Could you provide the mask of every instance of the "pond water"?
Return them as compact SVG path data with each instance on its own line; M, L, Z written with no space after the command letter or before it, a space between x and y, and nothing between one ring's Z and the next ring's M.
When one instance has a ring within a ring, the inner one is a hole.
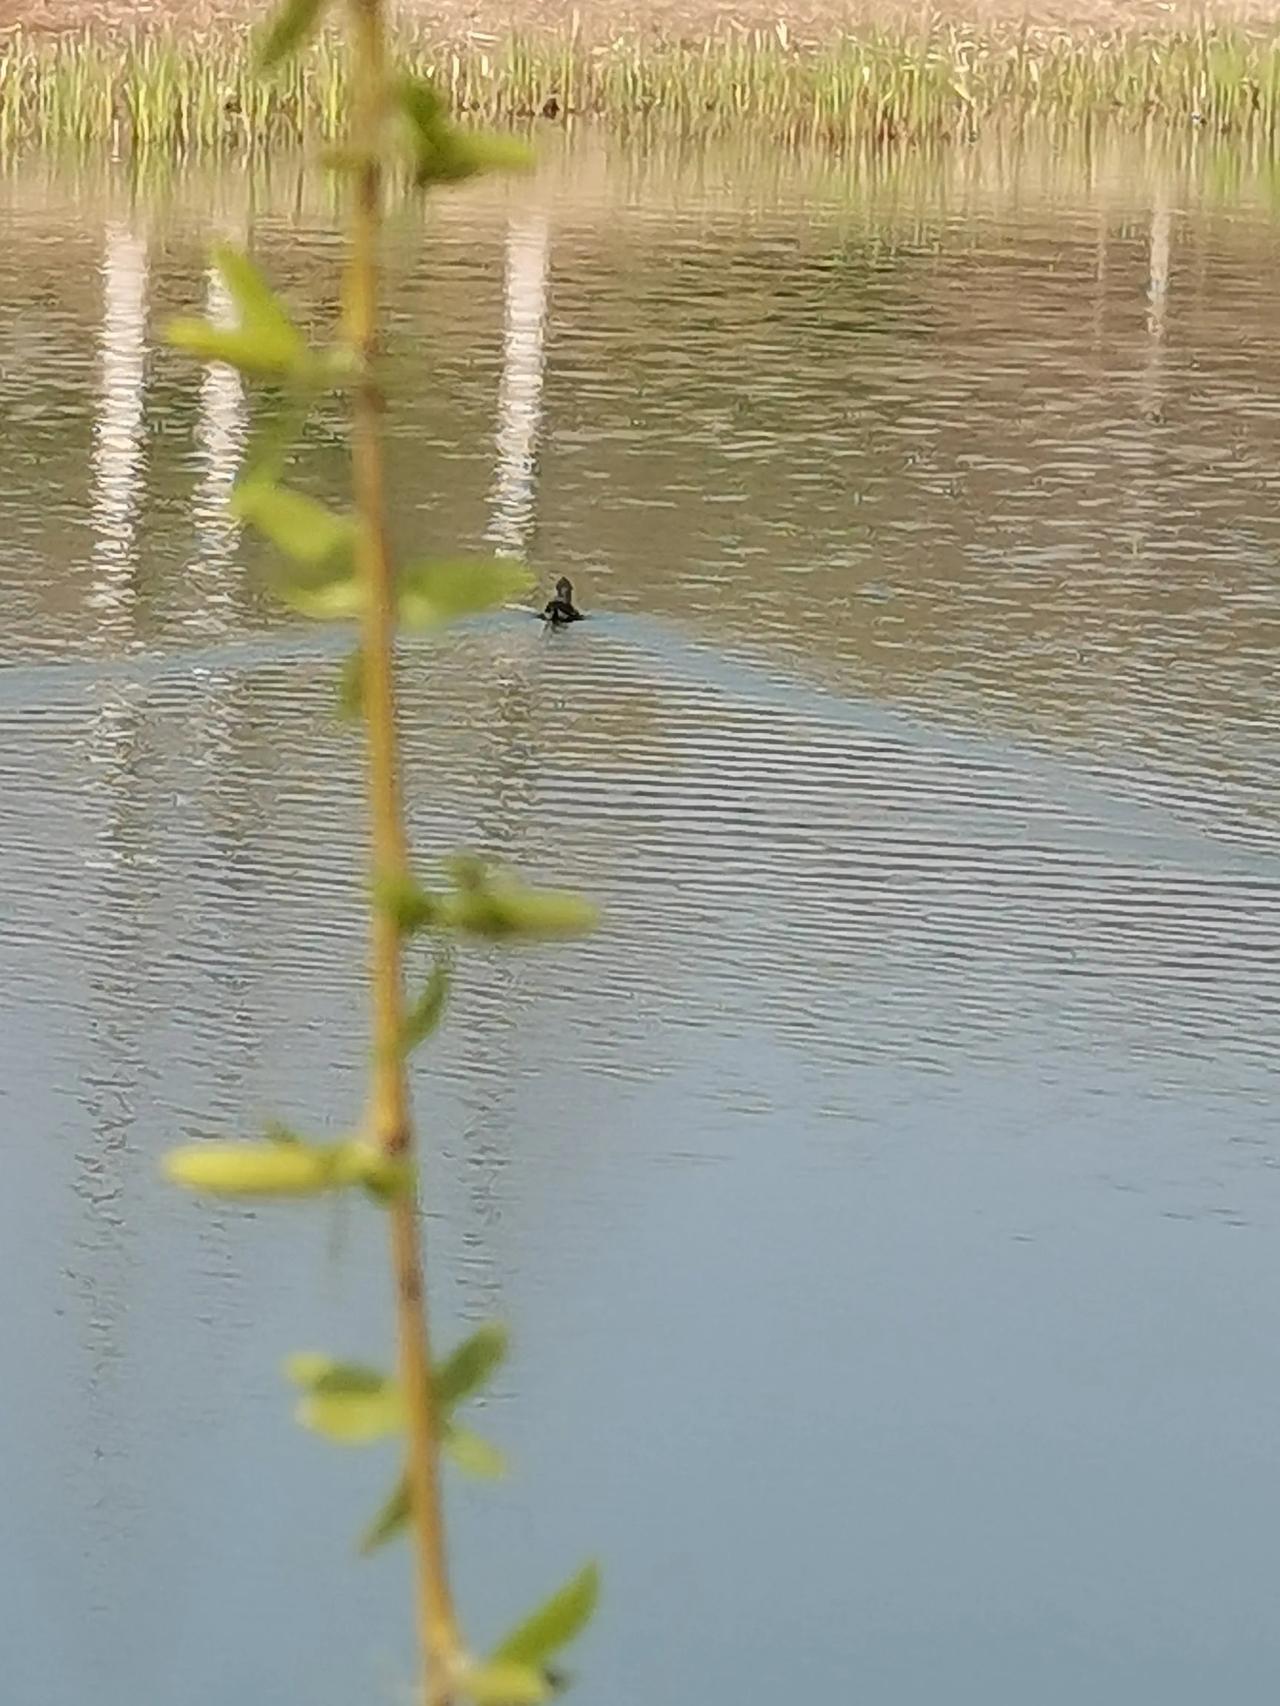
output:
M413 833L424 851L467 844L602 897L606 926L584 945L468 957L450 1023L414 1081L428 1142L431 1258L443 1338L496 1314L512 1323L517 1351L477 1421L515 1460L509 1484L450 1493L461 1597L478 1644L595 1552L608 1585L574 1698L622 1706L860 1699L878 1706L1271 1703L1280 1671L1280 1058L1280 476L1279 235L1270 185L1231 156L995 148L860 163L579 139L518 191L486 186L392 223L392 462L402 545L523 552L546 585L567 570L594 620L559 636L511 611L403 656ZM335 1706L408 1696L406 1556L358 1562L351 1543L395 1469L385 1452L342 1452L295 1430L278 1365L292 1348L386 1355L389 1287L377 1216L358 1207L253 1213L190 1204L157 1181L157 1157L174 1138L254 1132L269 1117L336 1132L358 1107L363 1058L360 749L331 713L342 637L296 624L264 598L261 557L221 513L251 426L235 377L192 374L157 344L166 313L219 304L202 255L209 230L247 237L314 328L327 323L340 243L324 185L284 166L151 182L27 165L0 185L0 864L0 1111L5 1143L0 1647L13 1706ZM301 479L331 491L342 469L337 422L317 419Z

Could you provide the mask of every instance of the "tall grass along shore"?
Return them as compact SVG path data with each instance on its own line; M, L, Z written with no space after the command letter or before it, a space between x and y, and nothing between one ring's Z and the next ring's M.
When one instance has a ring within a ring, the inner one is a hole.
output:
M795 42L786 27L713 33L698 41L632 33L593 39L574 26L543 33L449 40L411 37L405 49L415 71L433 74L456 110L498 120L591 118L620 126L649 121L683 131L762 125L777 139L831 143L968 141L992 125L1105 122L1207 128L1216 133L1275 134L1280 106L1280 30L1233 25L1137 30L964 24L930 21L843 33L823 45ZM0 150L61 146L198 153L324 143L335 137L344 104L344 65L334 45L323 40L269 83L252 74L249 36L224 26L202 36L171 30L128 37L98 33L50 36L15 31L0 39Z

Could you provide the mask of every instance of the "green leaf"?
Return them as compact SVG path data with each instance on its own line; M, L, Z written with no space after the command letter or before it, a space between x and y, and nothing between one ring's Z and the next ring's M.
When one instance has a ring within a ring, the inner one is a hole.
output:
M435 1032L443 1017L447 1002L451 974L448 962L441 957L434 965L424 988L407 1012L402 1026L401 1042L404 1052L410 1051Z
M457 1676L456 1685L458 1692L479 1706L537 1706L551 1697L551 1688L543 1674L533 1666L512 1662L490 1661L465 1667Z
M455 133L449 121L443 99L429 80L406 75L397 80L394 90L394 99L404 119L414 164L414 181L420 188L433 181L453 181L471 175L464 162L455 152Z
M404 1414L399 1392L393 1389L385 1393L375 1394L350 1393L309 1396L299 1402L295 1415L301 1425L335 1443L361 1445L375 1442L400 1432L404 1424Z
M336 1365L333 1359L321 1353L298 1352L292 1354L285 1360L284 1371L287 1379L293 1384L303 1388L309 1388L320 1383Z
M357 721L363 714L364 688L364 662L362 650L358 647L344 660L339 678L338 695L339 714L344 720Z
M316 500L258 475L237 485L232 494L230 508L234 517L257 528L278 548L298 562L317 567L331 562L340 553L349 553L355 540L355 524L352 517L335 513Z
M289 1382L308 1392L345 1395L350 1394L368 1395L380 1392L390 1383L382 1371L368 1365L341 1362L321 1353L298 1351L285 1360L284 1371Z
M373 151L348 144L334 144L321 150L319 160L324 169L336 174L349 175L360 171L368 165L371 159L376 159L376 155Z
M248 375L263 378L277 378L295 373L299 366L297 353L292 344L286 345L269 334L255 329L220 327L199 318L179 317L168 322L164 336L170 346L201 361L229 365Z
M308 416L311 402L306 398L289 393L282 397L267 397L255 411L255 426L244 454L238 485L242 487L259 480L269 483L277 482L282 476Z
M225 242L213 245L212 258L243 325L248 328L270 331L284 338L292 338L301 347L301 336L267 279L245 251Z
M495 1661L530 1666L539 1665L550 1655L577 1637L590 1621L598 1604L600 1584L598 1566L592 1561L506 1637L495 1650L493 1657Z
M402 1430L404 1423L403 1407L398 1390L375 1394L346 1393L310 1396L300 1401L295 1414L300 1424L335 1443L346 1444L367 1444L395 1435Z
M413 1191L416 1183L416 1172L412 1161L402 1156L390 1156L373 1146L364 1146L364 1154L360 1164L358 1181L373 1199L383 1205Z
M340 1363L308 1352L291 1358L285 1368L290 1379L305 1390L295 1413L300 1424L340 1444L364 1444L395 1434L404 1428L404 1408L399 1385L376 1370L363 1365Z
M269 334L283 341L291 341L300 353L306 351L302 337L265 276L246 253L230 244L220 243L213 246L213 261L232 300L244 328Z
M532 170L536 163L533 149L517 137L487 129L457 133L457 140L470 161L471 171L482 173L524 173Z
M163 1168L170 1180L194 1190L231 1197L309 1196L363 1181L353 1167L352 1152L356 1145L344 1144L324 1146L270 1141L261 1143L201 1144L177 1148L164 1157Z
M519 938L544 940L574 938L590 932L598 922L599 910L593 903L569 891L529 888L504 879L460 890L444 904L442 921L454 928L491 939Z
M460 1471L476 1479L495 1480L503 1478L508 1470L505 1455L493 1444L471 1430L450 1424L446 1428L442 1437L442 1447Z
M239 323L234 327L221 327L205 320L182 318L171 323L166 333L170 345L207 361L225 362L246 372L263 377L308 377L320 370L300 332L262 274L244 252L229 245L217 245L214 250L214 262L235 307Z
M315 499L285 487L258 473L236 485L230 507L236 518L255 527L297 566L272 578L277 596L301 613L317 620L353 620L363 609L363 588L355 574L351 556L357 529L353 517L335 513Z
M398 577L399 620L409 629L437 628L457 618L491 609L528 590L534 578L521 564L502 558L428 560L405 567Z
M450 124L443 135L425 137L414 129L414 184L420 188L430 183L457 183L481 174L525 172L532 169L534 162L532 150L518 139L495 132L463 130Z
M376 1146L357 1140L328 1145L311 1144L291 1136L284 1142L276 1135L261 1143L202 1144L179 1147L163 1157L163 1170L172 1181L193 1190L226 1197L302 1197L360 1185L382 1199L412 1186L413 1168L402 1159L386 1156Z
M441 862L457 889L476 890L483 888L489 879L489 868L483 859L473 853L461 853L448 856Z
M490 938L552 939L576 936L589 932L598 921L598 907L573 892L526 887L502 872L491 872L484 861L470 854L453 856L444 863L457 891L439 904L436 923Z
M451 1411L482 1387L505 1358L510 1338L502 1325L490 1322L476 1330L433 1369L433 1393L442 1445L461 1470L481 1478L497 1478L505 1473L505 1460L500 1452L485 1440L451 1422ZM410 1495L407 1478L403 1476L360 1538L360 1550L365 1556L395 1537L407 1522L410 1512ZM328 1366L323 1359L303 1359L300 1364L300 1373L314 1377ZM299 1365L299 1358L293 1358L289 1368Z
M271 583L273 590L279 599L302 615L317 621L355 621L363 611L363 590L360 582L348 567L335 571L322 572L294 570L273 575Z
M407 1476L403 1474L395 1488L363 1533L359 1542L360 1554L367 1556L395 1537L407 1524L411 1510L410 1493Z
M441 1415L446 1415L481 1389L506 1358L509 1348L509 1336L506 1328L498 1323L489 1323L480 1327L454 1349L433 1371L433 1390L437 1408Z
M532 152L517 140L492 133L463 131L450 121L444 100L431 81L406 75L398 79L393 96L403 119L413 163L414 181L419 188L433 182L457 182L482 172L527 169L532 163Z
M433 138L438 132L450 128L445 101L430 79L404 74L395 82L394 99L417 134Z
M411 936L439 924L443 900L423 889L411 876L398 877L382 877L375 879L373 887L374 904L390 916L403 936Z
M285 0L263 31L257 53L258 66L263 71L270 71L296 52L315 32L323 13L326 0Z

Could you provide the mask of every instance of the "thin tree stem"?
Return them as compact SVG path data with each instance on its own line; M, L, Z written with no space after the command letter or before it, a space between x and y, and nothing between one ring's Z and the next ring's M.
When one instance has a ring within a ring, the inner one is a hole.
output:
M359 158L345 289L346 330L363 366L354 401L353 486L359 524L358 567L365 593L362 645L373 876L384 881L408 876L408 864L400 781L394 674L395 588L386 530L382 438L383 401L376 373L382 183L377 151L387 91L384 0L350 0L354 67L353 142ZM416 1560L425 1706L448 1706L460 1649L449 1583L422 1243L415 1194L403 1193L388 1210L397 1316L398 1368L406 1409L406 1466ZM415 1147L401 1039L404 1010L402 951L398 926L385 907L373 907L371 951L373 1030L372 1135L388 1154L412 1160Z

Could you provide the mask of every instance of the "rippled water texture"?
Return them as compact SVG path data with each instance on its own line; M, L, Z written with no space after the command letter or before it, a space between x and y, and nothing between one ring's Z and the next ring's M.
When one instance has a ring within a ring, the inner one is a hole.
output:
M453 1017L415 1092L432 1149L430 1238L443 1328L504 1314L519 1348L481 1422L515 1457L513 1483L453 1501L462 1595L479 1643L594 1549L607 1563L607 1604L580 1656L582 1701L641 1706L859 1699L873 1706L1272 1703L1280 1670L1280 1176L1277 1172L1280 931L1277 225L1263 185L1220 161L1020 151L855 166L580 146L518 195L487 188L396 219L391 235L394 525L403 544L525 552L545 584L567 569L594 620L554 637L514 611L403 655L411 817L423 849L467 843L601 895L608 926L585 945L468 960ZM267 604L260 556L222 514L250 423L234 376L194 376L156 342L167 312L223 305L202 263L202 233L247 236L316 330L328 324L339 248L323 187L283 171L153 187L28 170L4 181L0 257L0 1110L5 1150L0 1648L12 1706L332 1706L403 1697L411 1666L404 1557L358 1564L350 1546L393 1466L296 1433L277 1367L290 1348L386 1353L386 1262L371 1211L210 1212L159 1186L155 1158L174 1136L249 1131L269 1115L336 1131L357 1109L363 1049L359 748L331 714L341 637L296 625ZM341 431L329 417L311 427L305 481L337 489Z

